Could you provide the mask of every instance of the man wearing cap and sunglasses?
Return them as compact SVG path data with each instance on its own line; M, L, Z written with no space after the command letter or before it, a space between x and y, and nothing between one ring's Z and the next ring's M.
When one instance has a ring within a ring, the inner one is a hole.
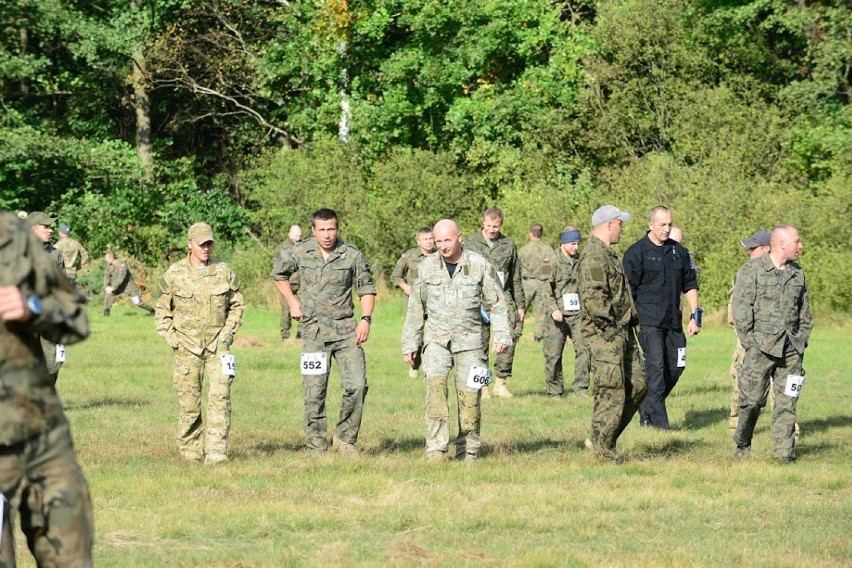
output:
M244 303L237 277L228 265L210 256L215 243L212 229L207 223L195 223L188 230L188 256L170 267L160 280L161 295L156 304L156 328L174 351L173 383L178 395L180 408L177 439L182 457L187 460L204 460L207 465L227 461L227 444L231 421L230 387L235 376L235 360L229 349L242 322ZM207 427L202 424L201 403L202 384L205 378L210 381L207 404Z
M604 205L592 214L593 232L578 261L578 289L583 327L582 335L591 355L591 369L595 382L591 435L586 441L586 447L594 451L598 457L621 464L625 458L616 451L616 442L638 409L647 392L644 367L641 361L636 330L640 319L632 301L630 287L621 262L610 246L619 242L622 234L622 223L631 219L631 215L611 205Z

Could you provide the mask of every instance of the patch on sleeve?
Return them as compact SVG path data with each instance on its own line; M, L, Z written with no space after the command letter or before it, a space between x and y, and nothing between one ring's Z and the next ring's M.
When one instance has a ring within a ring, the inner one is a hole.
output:
M590 275L592 280L599 281L603 282L605 278L604 276L604 272L601 266L597 265L590 268Z

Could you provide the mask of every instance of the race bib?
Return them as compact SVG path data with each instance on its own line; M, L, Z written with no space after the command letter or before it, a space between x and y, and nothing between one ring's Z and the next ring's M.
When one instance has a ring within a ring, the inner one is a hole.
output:
M328 355L324 352L317 352L315 353L303 353L301 356L301 372L305 375L325 375L328 371Z
M231 354L223 354L220 356L221 370L222 374L228 376L235 376L236 367L235 356Z
M504 271L496 271L496 273L500 282L502 287L505 288L506 278L506 272Z
M141 303L141 298L138 296L131 296L131 301L134 305L139 306Z
M580 311L580 306L579 295L576 293L567 293L563 295L563 311Z
M66 359L66 347L61 344L57 344L55 352L55 363L64 363Z
M785 388L784 394L790 397L798 398L803 387L805 380L805 376L795 375L788 375Z
M683 348L678 348L677 355L677 367L682 368L686 367L686 362L687 358L686 347L681 347Z
M491 383L490 373L487 367L472 366L466 380L465 384L468 389L479 390Z

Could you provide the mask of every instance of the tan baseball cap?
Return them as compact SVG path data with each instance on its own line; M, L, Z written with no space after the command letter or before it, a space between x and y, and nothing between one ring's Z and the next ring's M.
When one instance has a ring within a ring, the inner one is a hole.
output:
M188 239L191 240L197 244L203 244L207 242L215 242L213 231L209 224L201 222L192 225L188 231Z
M40 211L33 211L27 216L27 220L30 225L39 225L52 226L56 222L56 218L52 218L44 212Z

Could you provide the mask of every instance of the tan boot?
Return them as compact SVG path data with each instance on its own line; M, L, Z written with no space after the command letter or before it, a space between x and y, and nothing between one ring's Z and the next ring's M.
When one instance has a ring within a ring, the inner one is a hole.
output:
M489 386L486 386L481 389L481 400L488 399L492 398L490 393L489 390Z
M503 378L496 377L493 392L494 397L499 398L510 398L514 395L506 388L507 381L509 377Z

